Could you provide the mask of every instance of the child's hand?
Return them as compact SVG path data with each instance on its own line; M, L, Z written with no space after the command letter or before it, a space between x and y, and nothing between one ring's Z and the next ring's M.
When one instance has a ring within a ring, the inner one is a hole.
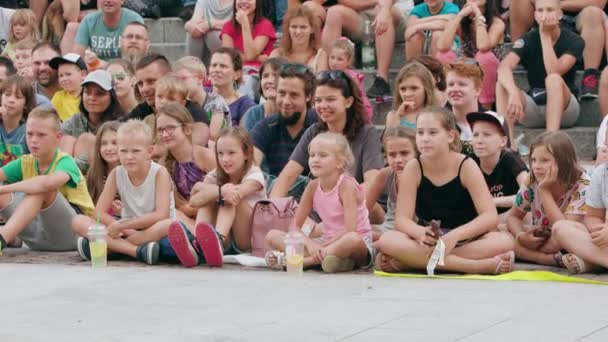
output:
M424 227L420 226L419 234L415 240L421 245L427 247L433 247L435 246L437 242L437 238L430 227Z
M399 116L402 116L413 110L415 106L415 102L411 101L403 101L403 103L399 106L398 111Z
M601 229L593 232L591 232L592 242L597 246L600 248L604 248L608 247L608 227L605 227Z
M108 226L107 231L108 229L108 236L112 238L119 238L122 230L120 225L120 221L116 221Z
M225 202L226 203L232 206L237 206L240 201L240 194L238 193L238 189L239 187L233 184L229 183L222 185L222 196Z
M520 245L521 245L529 249L536 250L537 250L545 244L548 239L545 237L538 237L534 235L533 231L529 231L522 234L518 234L517 239Z
M539 188L543 189L548 190L558 181L558 170L557 166L554 162L547 172L544 177L539 183Z
M122 210L122 205L120 200L114 200L111 205L113 212L117 214L120 214Z
M375 20L373 21L372 25L375 29L375 35L379 36L383 34L387 31L389 26L392 19L392 15L389 8L386 9L383 9L379 12L378 13Z

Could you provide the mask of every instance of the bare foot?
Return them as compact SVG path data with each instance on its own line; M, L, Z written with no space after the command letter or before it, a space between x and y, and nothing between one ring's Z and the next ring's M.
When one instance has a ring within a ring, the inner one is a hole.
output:
M400 262L396 259L390 256L383 253L378 253L377 258L376 256L375 264L377 268L384 272L391 273L396 273L401 271L403 267Z

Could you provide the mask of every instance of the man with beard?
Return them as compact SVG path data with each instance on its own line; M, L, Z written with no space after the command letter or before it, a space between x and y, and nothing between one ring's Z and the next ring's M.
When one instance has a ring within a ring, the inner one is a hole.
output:
M139 61L135 68L136 86L144 101L137 106L123 118L123 120L134 119L142 120L147 116L155 112L155 106L156 84L158 80L172 71L171 66L167 58L162 55L153 53L145 56ZM191 114L195 123L193 130L193 143L206 147L209 136L209 121L208 117L201 106L187 100L185 106Z
M146 25L139 22L131 22L125 27L120 40L120 47L122 58L129 61L133 65L137 65L140 59L148 53L150 45L149 37L149 33Z
M58 78L57 71L50 67L49 63L52 58L57 57L61 55L57 47L47 42L41 42L32 49L32 66L33 76L35 80L34 87L35 92L49 99L51 99L55 93L60 89L58 82Z
M76 53L84 57L85 50L88 48L101 59L107 61L116 58L120 58L121 51L120 46L120 39L124 29L130 22L137 22L144 23L143 18L137 13L129 9L122 7L124 0L100 0L100 10L86 16L78 27L75 42L71 50ZM66 36L69 34L66 27Z
M264 160L264 169L272 176L278 176L288 161L300 138L307 128L316 122L316 115L313 111L309 111L312 97L314 93L316 80L312 71L304 65L298 64L286 64L280 69L277 90L276 102L278 110L278 114L267 117L258 122L250 132L255 148L255 160L258 165Z

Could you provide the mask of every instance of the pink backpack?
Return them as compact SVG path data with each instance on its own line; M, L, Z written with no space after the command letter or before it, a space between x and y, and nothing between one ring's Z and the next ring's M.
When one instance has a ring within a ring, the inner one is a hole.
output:
M298 206L297 201L292 197L286 197L284 198L279 198L263 200L258 201L254 206L251 219L251 246L253 255L259 257L264 257L265 253L270 250L270 246L266 242L266 236L269 231L273 229L281 230L287 232L290 226L294 224L296 210Z

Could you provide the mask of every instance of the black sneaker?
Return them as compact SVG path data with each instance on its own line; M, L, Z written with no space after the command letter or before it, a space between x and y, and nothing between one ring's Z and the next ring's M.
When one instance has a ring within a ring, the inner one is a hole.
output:
M89 240L83 237L79 237L77 241L77 249L79 254L82 259L86 261L91 260Z
M367 96L371 98L383 98L391 95L391 91L389 83L387 81L380 77L376 76L376 77L373 84L367 91Z
M151 242L137 247L136 256L137 260L144 262L150 265L154 265L158 263L159 255L159 244L156 242Z
M598 98L598 88L599 84L600 72L596 69L586 69L583 75L582 82L580 100L592 100Z

